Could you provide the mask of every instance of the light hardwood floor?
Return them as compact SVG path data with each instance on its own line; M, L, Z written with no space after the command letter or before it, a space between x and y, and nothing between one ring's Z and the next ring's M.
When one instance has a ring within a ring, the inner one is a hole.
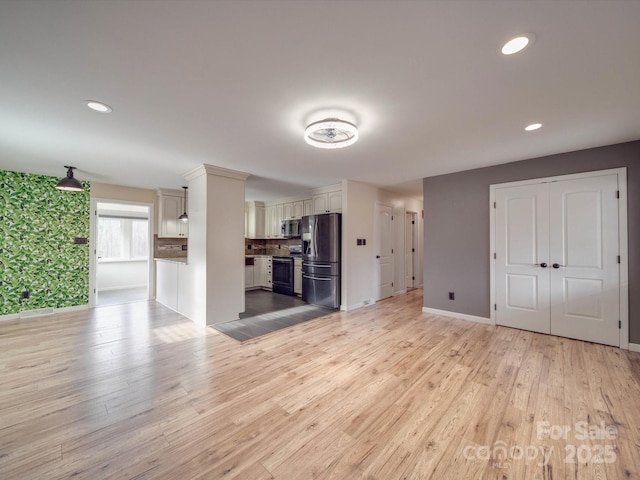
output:
M417 291L348 313L337 313L241 344L209 328L202 328L154 302L121 305L0 324L0 479L86 478L295 480L306 479L591 479L640 478L640 355L619 349L516 330L421 314L422 290ZM610 438L583 438L582 421L593 434Z

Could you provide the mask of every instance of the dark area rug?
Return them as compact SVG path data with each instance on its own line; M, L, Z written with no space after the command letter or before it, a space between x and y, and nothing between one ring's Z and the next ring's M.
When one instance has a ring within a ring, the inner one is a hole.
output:
M243 342L285 328L336 312L338 310L314 305L303 304L289 308L253 316L229 322L213 325L210 327L236 340Z

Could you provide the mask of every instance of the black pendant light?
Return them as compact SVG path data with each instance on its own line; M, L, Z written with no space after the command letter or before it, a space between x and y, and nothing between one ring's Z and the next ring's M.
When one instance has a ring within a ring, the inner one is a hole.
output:
M56 188L63 191L79 192L84 190L82 184L74 177L73 170L77 167L68 166L64 166L68 169L66 177L64 177L57 183Z
M179 216L178 220L183 223L187 223L188 221L188 216L186 212L187 208L187 191L188 187L187 186L183 186L184 192L184 213Z

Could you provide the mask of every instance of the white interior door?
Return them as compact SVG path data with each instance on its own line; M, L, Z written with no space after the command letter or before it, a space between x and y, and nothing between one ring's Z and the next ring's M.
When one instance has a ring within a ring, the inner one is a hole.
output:
M407 212L405 219L405 261L406 283L406 288L414 288L414 259L415 247L414 243L415 221L415 213Z
M496 251L495 272L496 324L615 346L620 345L620 306L618 205L616 195L618 188L618 178L615 174L496 189L495 247Z
M376 204L375 224L376 236L376 259L378 263L378 296L377 300L383 299L391 296L393 292L393 246L392 242L393 236L392 206Z
M618 204L616 194L618 187L617 174L549 183L550 213L550 254L551 334L618 346L620 341L619 323Z
M496 189L496 253L495 286L497 308L496 313L496 324L543 333L550 333L549 298L549 218L548 196L546 184L531 185Z

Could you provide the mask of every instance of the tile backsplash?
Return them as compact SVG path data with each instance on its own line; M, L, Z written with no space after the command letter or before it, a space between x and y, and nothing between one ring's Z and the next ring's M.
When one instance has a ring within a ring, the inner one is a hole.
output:
M183 247L187 246L187 238L159 238L158 235L154 235L154 258L187 258L187 250Z
M245 239L245 255L276 255L285 256L290 255L289 247L292 245L301 245L301 239L267 239L263 240L255 239Z

